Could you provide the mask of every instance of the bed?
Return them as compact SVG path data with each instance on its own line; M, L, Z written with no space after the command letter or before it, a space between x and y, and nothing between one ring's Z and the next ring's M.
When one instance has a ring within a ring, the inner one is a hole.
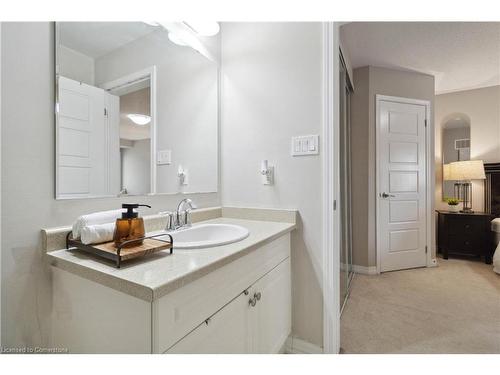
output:
M487 163L485 166L485 172L486 176L485 183L485 201L484 203L485 211L491 214L496 218L491 221L492 241L492 247L496 247L493 257L493 271L500 274L500 163Z
M491 221L491 229L493 233L493 237L494 243L498 244L497 245L493 256L493 268L494 272L500 274L500 218L496 218Z

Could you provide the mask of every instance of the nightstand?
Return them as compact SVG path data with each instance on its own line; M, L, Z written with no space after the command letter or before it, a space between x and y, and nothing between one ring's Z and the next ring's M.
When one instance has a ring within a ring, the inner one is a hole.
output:
M491 225L492 215L483 212L465 213L458 213L439 210L438 213L438 251L442 254L444 259L448 259L448 255L476 256L485 258L485 263L492 264L492 257L493 253L491 244L492 240Z

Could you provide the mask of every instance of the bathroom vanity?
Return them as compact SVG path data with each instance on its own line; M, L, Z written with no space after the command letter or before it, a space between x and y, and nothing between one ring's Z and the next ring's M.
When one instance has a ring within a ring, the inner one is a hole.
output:
M249 236L239 241L221 246L191 249L174 249L174 253L162 252L125 263L118 269L111 263L74 250L54 250L69 228L58 228L44 231L47 256L53 267L53 346L68 348L71 353L277 353L283 350L291 329L290 233L295 227L296 211L229 208L200 210L199 216L193 215L194 226L209 223L238 225L249 230ZM161 217L144 217L148 232L161 226Z
M296 211L234 208L226 207L192 211L193 231L179 233L180 214L194 207L182 210L178 207L174 221L169 213L144 217L145 232L150 235L166 229L174 237L173 253L162 251L116 264L76 249L66 249L65 237L72 228L67 227L42 230L47 259L52 266L53 300L52 346L66 348L72 353L274 353L282 350L291 328L290 233L295 227ZM178 45L169 37L176 32L193 33L181 23L154 24L141 22L123 23L57 22L55 26L56 86L55 198L59 200L174 194L216 193L218 188L219 142L219 60L200 40L196 49ZM103 33L121 35L124 29L132 38L130 43L110 43L91 64L92 75L84 74L79 67L86 66L84 43L91 50L99 48ZM272 182L267 166L255 172L265 177L265 185ZM216 37L211 44L216 45L220 42Z

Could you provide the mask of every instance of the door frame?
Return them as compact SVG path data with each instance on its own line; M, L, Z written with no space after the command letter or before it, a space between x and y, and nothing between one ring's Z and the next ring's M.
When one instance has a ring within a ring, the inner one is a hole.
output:
M342 23L334 22L323 22L323 109L322 130L323 136L322 145L322 155L323 195L322 230L323 234L322 243L322 259L323 283L322 287L323 303L323 353L339 354L340 349L340 288L339 283L340 261L340 212L339 207L341 203L339 197L340 190L339 161L339 52L340 45L339 40L339 28Z
M422 105L425 107L426 119L425 152L426 160L425 164L426 186L426 213L425 217L426 223L426 245L427 249L426 258L426 266L430 267L435 265L435 260L432 259L432 222L434 189L433 178L433 145L432 139L433 133L433 122L431 118L431 101L425 100L376 94L375 96L376 104L375 119L376 129L375 140L376 138L375 151L376 164L375 171L375 205L376 231L375 235L376 239L376 264L377 274L381 274L381 248L379 232L380 228L380 222L379 218L380 208L380 203L379 194L381 193L380 186L380 171L379 160L380 140L381 136L380 131L380 122L379 118L380 110L380 102L386 101L404 104L409 104Z
M156 80L157 74L157 69L155 64L142 70L131 73L114 80L99 85L99 87L110 93L115 90L129 86L143 80L149 79L150 83L150 111L151 123L150 121L151 137L150 141L151 143L150 158L151 162L150 179L150 191L147 195L152 195L156 194L156 174L157 152L156 148L157 132L157 84Z

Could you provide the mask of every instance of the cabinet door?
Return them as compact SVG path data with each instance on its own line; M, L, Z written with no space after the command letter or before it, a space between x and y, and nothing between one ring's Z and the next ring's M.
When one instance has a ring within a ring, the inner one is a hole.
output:
M291 331L291 285L290 258L288 258L252 286L250 297L260 292L260 297L255 306L250 308L252 329L253 347L253 352L258 353L278 353L282 348Z
M204 322L170 348L166 353L206 353L210 354L227 353L249 353L251 344L251 335L248 315L250 311L248 300L248 296L242 293L236 298Z

